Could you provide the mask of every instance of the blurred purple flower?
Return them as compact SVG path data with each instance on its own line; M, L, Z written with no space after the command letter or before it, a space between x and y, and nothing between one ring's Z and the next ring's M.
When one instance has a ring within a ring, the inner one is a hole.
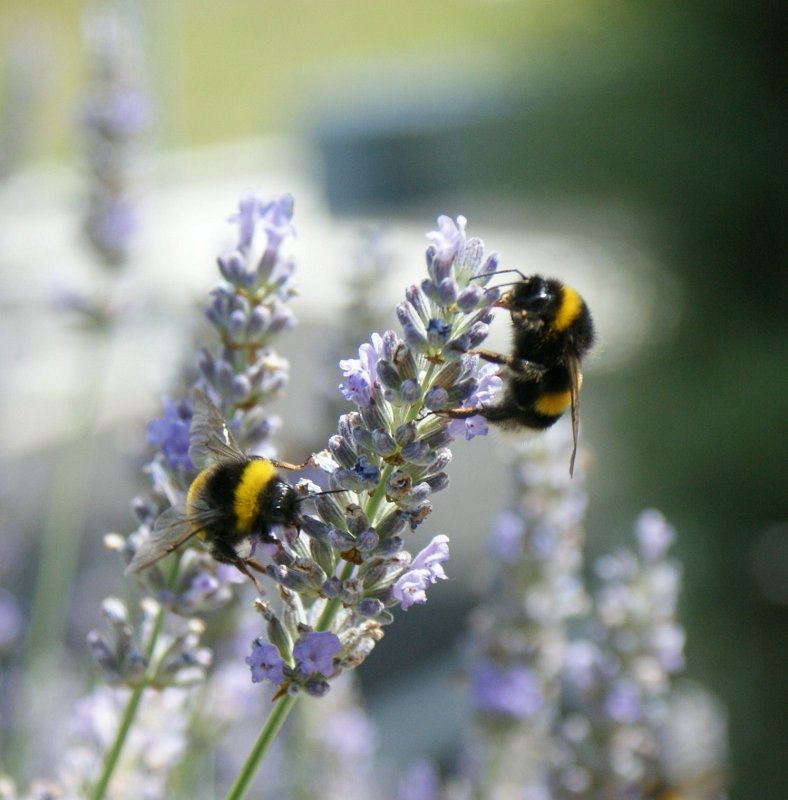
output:
M619 723L631 723L636 721L640 718L642 711L642 705L640 699L640 695L637 685L629 681L621 680L614 684L604 701L604 711L609 718Z
M267 238L265 251L275 251L287 236L294 235L295 231L291 223L294 206L293 196L286 194L267 201L263 196L253 192L246 192L240 197L239 210L231 215L228 220L239 224L239 249L246 250L251 246L259 222Z
M147 441L162 453L170 467L175 470L182 469L190 472L194 469L189 456L189 434L192 412L188 401L176 401L166 397L163 398L164 412L163 416L149 423L147 430Z
M335 759L345 759L356 768L360 760L367 762L373 758L378 742L377 730L361 707L351 706L347 708L341 708L323 718L317 735L323 746L330 749Z
M685 667L684 650L686 635L685 631L680 625L667 623L654 628L649 637L651 648L663 669L670 673L677 673Z
M471 672L471 701L475 710L482 713L498 714L519 718L530 717L542 708L543 699L539 683L532 670L522 665L500 666L490 662L481 662Z
M567 643L564 664L564 675L568 682L582 692L588 691L594 683L595 669L600 658L599 649L588 640L577 639Z
M88 56L89 82L85 92L81 117L85 156L91 179L84 222L84 230L95 251L107 265L117 266L125 262L138 226L134 187L137 140L152 121L151 104L142 84L142 49L137 32L130 17L107 7L97 7L87 11L83 19L83 33Z
M641 556L647 561L655 561L663 557L673 542L676 536L675 529L667 521L662 513L653 509L642 511L635 523L635 532Z
M0 650L16 640L23 628L23 620L18 601L10 592L0 588Z
M524 523L520 515L513 511L503 511L496 519L492 527L489 550L492 556L501 562L515 562L522 556L525 531Z
M397 790L397 800L437 800L440 796L440 776L434 763L426 759L420 759L408 765L404 775L400 780Z

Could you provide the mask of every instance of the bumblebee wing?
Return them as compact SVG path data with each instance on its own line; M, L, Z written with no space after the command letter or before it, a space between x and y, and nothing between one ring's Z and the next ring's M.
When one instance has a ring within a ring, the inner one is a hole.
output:
M182 508L172 507L163 512L157 519L148 539L143 542L125 570L126 574L140 571L150 566L171 552L193 535L196 531L186 518Z
M189 456L196 469L201 470L220 461L244 461L245 457L238 447L223 417L204 392L196 389L193 393L193 413L191 422Z
M579 424L580 402L580 386L582 382L582 376L580 368L580 360L575 356L570 356L568 363L570 378L571 418L573 441L573 449L571 454L569 472L572 477L574 468L577 449Z

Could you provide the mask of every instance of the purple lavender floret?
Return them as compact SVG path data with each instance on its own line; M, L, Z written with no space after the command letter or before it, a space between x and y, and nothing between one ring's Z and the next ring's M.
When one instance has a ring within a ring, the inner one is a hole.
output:
M189 401L184 400L178 401L163 397L164 412L162 417L152 421L147 428L147 442L159 450L172 470L194 471L194 467L189 457L189 433L192 413Z
M310 676L316 673L327 678L332 676L335 672L334 659L342 650L342 645L336 634L329 632L317 632L313 631L308 633L294 645L293 652L297 672Z
M479 371L478 385L475 389L461 404L462 406L473 407L490 405L500 393L503 385L503 380L498 374L498 368L492 364L485 364ZM480 414L466 419L452 419L449 424L449 433L453 436L463 435L467 441L477 436L487 435L489 428L485 419Z
M426 604L426 590L429 585L448 578L441 565L449 559L448 536L440 535L433 538L429 545L421 551L413 560L408 570L399 577L392 587L392 595L400 604L403 610L407 610L413 604Z
M281 684L284 680L284 668L285 664L277 648L262 638L258 638L254 643L251 654L245 658L245 662L249 665L251 670L252 682L257 683L267 680L277 685Z
M368 407L372 400L372 390L376 380L376 367L383 345L383 339L377 334L373 334L372 343L367 343L360 345L358 353L358 359L347 359L340 361L339 365L348 380L339 387L345 399L354 402L361 407Z

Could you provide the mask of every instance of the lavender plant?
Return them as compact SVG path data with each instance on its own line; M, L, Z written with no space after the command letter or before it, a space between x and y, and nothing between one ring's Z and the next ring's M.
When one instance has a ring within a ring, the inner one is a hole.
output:
M213 291L205 314L217 334L217 346L200 349L197 384L218 403L242 447L250 451L264 451L278 420L267 415L265 406L286 387L289 365L272 350L277 335L293 326L295 319L284 303L292 296L293 259L286 250L294 232L291 223L294 202L289 195L267 200L252 193L242 196L238 213L230 217L239 227L237 248L217 260L223 281ZM91 633L88 644L111 685L124 685L130 692L112 744L105 749L100 773L90 772L93 798L103 797L115 775L119 759L147 689L188 688L203 682L212 654L200 644L203 626L198 617L231 601L234 586L245 579L232 567L215 562L206 552L187 548L166 565L152 565L140 579L147 596L141 605L143 616L136 635L125 608L113 599L104 603L111 634ZM164 401L164 415L148 425L148 440L156 450L146 469L152 481L151 491L131 503L140 526L128 537L110 533L104 540L129 563L140 543L147 538L158 515L167 507L180 505L196 471L189 458L188 445L191 410L189 394L184 399Z
M107 266L118 266L127 262L131 243L138 226L136 202L133 185L141 135L151 122L149 98L143 87L141 48L129 16L120 14L108 4L93 6L83 17L83 35L88 59L89 81L81 113L84 157L90 180L84 224L84 232L99 260Z
M585 485L584 454L581 450L573 480L566 471L565 454L572 446L571 428L562 422L546 434L512 449L510 467L515 480L514 503L495 520L489 546L495 573L485 599L471 618L469 686L470 702L475 717L477 733L467 750L464 770L469 774L475 797L499 798L516 793L525 798L544 798L553 751L552 731L559 715L561 677L569 644L569 625L590 607L582 576L584 533L583 522L588 501Z
M484 419L448 420L442 409L488 402L502 385L493 365L481 364L472 351L485 340L498 290L485 286L498 267L495 254L485 259L481 240L465 237L465 220L441 217L427 250L427 277L395 309L401 328L373 334L354 357L340 361L342 396L355 407L340 417L337 431L313 458L315 473L295 485L303 506L298 525L277 527L274 542L252 543L262 554L264 578L273 591L254 600L253 632L229 634L247 639L245 654L230 646L208 681L216 654L203 643L205 614L230 604L247 579L232 566L218 563L200 548L187 547L138 576L144 595L138 611L115 597L104 601L105 631L90 633L88 644L108 683L81 701L52 785L36 787L29 796L161 797L171 790L173 767L195 749L194 734L219 735L256 707L252 691L275 702L227 797L242 798L299 696L321 697L363 662L394 618L393 609L426 603L428 586L444 579L449 537L437 534L413 556L409 541L432 511L433 496L447 487L452 437L485 434ZM675 533L657 512L647 512L637 520L638 552L620 551L597 562L600 587L590 599L581 579L585 496L582 453L572 482L565 471L570 428L558 426L513 455L517 502L497 520L490 552L497 570L492 594L474 616L469 679L476 731L462 777L443 787L429 764L415 769L399 787L400 796L468 798L670 798L672 791L702 800L722 797L725 728L715 704L699 690L677 692L672 679L683 667L684 633L674 618L681 572L666 553ZM238 226L238 246L218 259L222 282L212 293L206 313L217 342L200 350L195 384L218 407L244 452L271 455L269 437L278 425L265 408L287 385L288 365L272 349L278 334L291 327L293 200L246 194L232 219ZM176 399L165 399L163 416L149 425L151 491L132 502L139 527L128 537L108 533L105 544L129 563L164 509L180 505L197 473L189 455L192 395L185 387ZM315 725L291 731L323 772L321 789L346 798L359 784L345 784L355 761L370 761L375 736L352 700L352 692L331 694L335 702L318 737ZM307 775L286 783L267 781L280 795L317 792ZM690 759L683 747L701 709L707 736ZM0 797L20 797L7 779L1 778ZM300 705L307 720L325 703ZM290 749L285 741L278 759L285 766Z
M684 631L675 619L681 568L666 554L676 534L658 511L645 511L636 521L637 552L622 549L596 562L597 589L587 593L582 576L583 523L587 501L582 468L570 482L562 462L570 432L559 428L518 451L513 461L517 501L495 524L490 548L497 567L489 598L474 614L471 629L469 684L471 705L475 713L475 735L469 744L464 770L469 779L465 794L492 799L516 796L534 800L569 798L644 800L651 798L689 797L706 800L722 797L724 782L724 724L707 692L678 686L674 679L684 667ZM676 742L689 724L689 708L702 709L702 724L714 734L687 742L683 760L676 757Z
M393 618L390 608L425 603L427 586L445 577L442 565L448 557L448 537L438 534L414 558L404 547L404 534L417 528L432 511L431 496L448 485L449 444L452 438L448 421L436 411L465 402L483 402L500 382L486 365L480 369L477 357L468 352L485 339L497 290L485 290L484 285L497 268L497 257L484 258L482 242L466 238L463 217L456 222L442 216L427 253L428 277L418 286L411 286L396 310L403 334L387 330L359 348L359 358L340 361L345 379L339 389L357 408L339 418L338 430L315 460L333 494L322 494L315 500L315 515L304 515L300 529L283 530L279 548L265 572L276 584L282 603L279 611L268 601L258 601L258 608L266 624L266 634L257 638L247 659L255 682L269 681L278 686L275 706L228 797L243 797L258 765L300 693L322 697L339 674L362 663ZM460 426L469 439L484 431L471 419ZM303 481L300 491L317 493L318 486Z
M448 421L432 411L486 398L498 383L487 366L477 371L477 358L467 351L484 339L497 292L483 288L496 266L495 256L483 261L483 246L478 239L465 240L464 220L442 219L427 254L429 276L420 287L412 286L398 309L404 335L388 331L360 348L359 358L343 362L342 393L358 407L341 418L338 432L315 461L334 493L317 497L314 515L304 515L299 529L281 529L265 570L277 589L279 604L258 598L255 605L265 622L266 636L257 638L247 659L253 682L272 681L278 700L229 796L243 795L261 759L300 692L322 697L338 674L361 664L392 619L390 608L426 602L426 587L445 576L442 565L448 557L448 536L437 536L413 558L404 548L404 531L415 530L431 511L431 495L447 486L446 466L450 462ZM286 384L286 366L270 349L271 338L293 323L284 303L289 297L293 264L283 244L291 234L292 200L287 196L270 202L247 194L234 218L240 228L237 250L218 260L224 282L214 291L206 314L219 334L220 347L200 351L198 384L215 401L244 450L260 452L274 424L261 407ZM155 564L144 572L143 623L136 632L127 609L116 599L104 603L111 634L91 633L90 646L111 684L124 686L127 697L113 742L106 750L100 775L83 780L83 787L93 780L91 797L103 798L112 780L119 780L121 757L149 689L187 689L202 682L212 656L199 642L203 627L194 616L229 600L233 569L217 563L200 550L187 549L165 565ZM106 544L130 561L163 508L179 504L196 473L187 452L191 410L188 399L165 401L165 415L149 427L149 440L158 448L148 467L153 490L133 503L140 527L128 538L109 534ZM297 489L306 496L317 492L317 485L302 480ZM468 438L483 431L470 421L460 423Z
M565 666L562 717L555 734L562 753L553 775L556 796L620 797L633 798L684 796L705 800L724 797L724 723L707 712L708 731L716 731L717 739L709 753L709 740L698 739L690 746L698 758L685 757L683 770L671 756L679 712L688 706L680 700L687 696L687 689L678 687L674 679L683 670L685 633L675 618L682 571L678 562L667 554L676 532L658 511L650 510L639 515L635 527L637 551L622 549L595 562L595 571L600 583L594 595L594 609L585 626L585 635L572 643Z

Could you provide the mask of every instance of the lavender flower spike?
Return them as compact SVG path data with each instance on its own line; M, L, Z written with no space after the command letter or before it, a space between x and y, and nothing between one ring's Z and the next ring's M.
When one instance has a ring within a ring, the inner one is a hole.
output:
M421 284L408 287L396 311L402 328L373 334L358 350L358 356L339 361L344 378L339 392L356 407L340 417L338 429L315 460L333 494L317 496L313 514L305 513L298 536L284 535L267 575L278 583L285 602L276 630L287 629L289 646L278 650L285 663L279 695L304 691L319 695L343 671L360 665L383 634L383 627L392 621L392 608L426 603L428 586L446 578L443 565L449 557L448 535L436 535L414 558L405 548L405 539L430 516L434 496L448 487L449 445L453 438L448 419L433 411L467 399L475 393L492 391L496 381L470 350L483 340L492 317L495 293L480 290L489 278L494 257L485 260L482 241L465 236L465 219L440 218L440 230L427 236L435 243L427 249L428 274ZM324 636L325 664L303 655L318 635ZM317 488L304 482L299 491L307 493Z
M128 259L131 243L138 226L136 203L134 195L134 166L142 133L150 125L151 111L150 102L144 90L141 63L141 46L131 21L108 8L94 8L84 18L83 27L91 74L82 109L82 130L85 156L91 182L84 224L85 233L98 256L109 266L119 266Z
M295 322L285 304L293 293L291 282L294 264L287 252L287 240L292 234L292 199L287 195L269 200L256 195L241 199L238 246L218 259L222 281L212 293L205 313L215 330L215 340L194 356L196 384L219 407L241 449L251 453L271 450L267 439L278 423L266 413L266 404L282 393L288 379L288 364L272 349L277 336ZM130 692L124 715L148 704L148 687L184 692L204 681L213 653L199 643L205 626L197 616L230 603L238 582L247 580L232 566L217 563L203 548L185 547L174 557L154 564L138 575L145 596L141 603L142 615L138 619L118 600L110 599L103 605L110 632L92 631L88 638L90 650L110 683ZM189 434L192 423L191 387L184 387L178 400L165 399L164 416L148 425L148 440L155 450L145 469L151 480L151 490L131 502L138 526L128 537L108 533L104 543L128 562L151 535L156 518L166 509L181 506L197 472L189 457ZM102 767L81 778L85 788L79 795L101 799L110 790L130 725L121 725L110 748L96 756ZM255 680L283 681L285 662L274 646L261 642L248 660ZM329 670L321 659L319 668Z
M289 365L272 350L278 334L295 323L285 304L293 295L292 276L295 264L287 253L287 238L294 234L291 222L293 202L289 194L268 200L257 194L245 194L241 199L238 212L230 218L239 226L237 247L218 258L222 281L212 290L205 314L216 330L216 345L202 349L197 356L199 371L196 386L208 394L226 419L242 451L270 453L269 436L278 426L278 420L268 415L265 406L281 395L288 381ZM127 540L122 550L129 560L150 534L155 518L168 506L182 506L187 490L198 473L189 457L189 433L192 415L191 394L188 390L182 400L164 400L164 415L148 425L148 441L158 449L147 468L153 480L153 496L136 499L134 506L141 526ZM238 582L238 572L217 563L205 551L190 551L182 561L175 584L170 586L158 563L146 571L143 577L157 601L184 615L213 609L232 599L232 585Z
M569 627L590 605L582 584L583 519L587 503L581 451L574 481L567 473L561 460L572 435L569 426L560 422L542 437L514 448L510 456L516 501L493 522L489 552L495 571L484 603L474 612L469 640L469 703L476 717L471 739L466 745L470 763L466 770L473 782L475 796L564 797L547 792L549 765L559 756L550 726L560 712L561 672L568 644Z

